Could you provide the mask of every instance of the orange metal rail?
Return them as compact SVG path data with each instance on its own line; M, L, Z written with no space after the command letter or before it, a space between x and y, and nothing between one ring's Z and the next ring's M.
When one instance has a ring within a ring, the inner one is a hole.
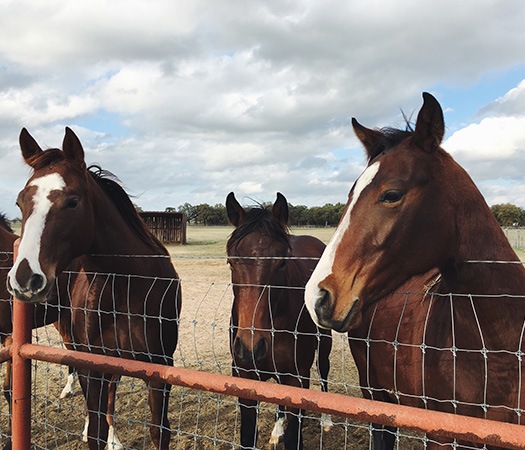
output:
M18 349L22 358L31 359L84 368L96 367L98 371L130 376L146 380L163 381L175 385L212 392L301 408L318 413L327 413L364 422L372 422L450 437L477 443L483 443L511 449L525 449L525 427L518 425L391 404L338 394L322 392L210 373L203 372L100 355L47 347L31 344L24 344ZM16 445L15 449L29 449Z

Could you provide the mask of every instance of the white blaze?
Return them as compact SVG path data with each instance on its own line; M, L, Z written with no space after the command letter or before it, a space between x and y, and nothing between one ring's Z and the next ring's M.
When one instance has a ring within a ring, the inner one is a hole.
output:
M368 167L358 179L355 186L351 202L334 234L328 244L322 255L305 288L305 300L306 306L313 320L317 323L317 316L315 312L315 304L321 295L318 284L331 274L336 252L344 234L350 225L350 218L352 210L364 189L372 182L379 169L379 160Z
M33 209L30 215L26 220L24 227L24 232L21 240L17 259L13 267L8 274L11 286L19 291L23 291L26 289L21 287L16 279L16 275L20 262L26 259L33 273L38 274L46 278L40 266L39 259L41 240L47 216L52 205L49 196L52 191L61 190L65 187L65 183L61 175L53 173L39 178L34 179L28 186L36 186L36 191L33 197Z

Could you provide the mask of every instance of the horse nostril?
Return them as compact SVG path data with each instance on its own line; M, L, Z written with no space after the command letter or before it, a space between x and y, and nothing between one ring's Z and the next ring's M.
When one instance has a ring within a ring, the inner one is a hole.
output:
M332 298L331 294L328 290L324 289L320 289L319 294L320 294L316 302L315 307L315 311L318 317L321 318L328 316L330 316L332 308Z
M268 347L267 342L265 338L261 338L257 344L254 350L254 359L256 362L260 362L262 360L266 357L268 351Z
M320 289L320 295L318 300L316 304L320 307L326 306L325 305L330 302L330 294L328 290L324 289Z
M237 337L236 337L234 341L233 350L234 356L241 361L242 361L246 352L246 350L242 340Z
M42 275L38 274L33 274L30 279L29 281L29 285L28 286L30 291L34 293L39 291L43 288L44 284L44 278Z

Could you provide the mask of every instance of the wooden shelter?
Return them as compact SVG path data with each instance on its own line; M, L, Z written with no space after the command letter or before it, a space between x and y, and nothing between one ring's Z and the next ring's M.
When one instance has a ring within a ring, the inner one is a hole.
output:
M147 211L139 213L151 232L162 242L165 243L186 244L186 214L179 212L166 212Z

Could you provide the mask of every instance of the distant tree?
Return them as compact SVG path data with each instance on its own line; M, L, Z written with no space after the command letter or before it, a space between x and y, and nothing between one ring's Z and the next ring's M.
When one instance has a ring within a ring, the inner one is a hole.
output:
M491 210L496 219L502 227L510 227L525 226L525 210L515 205L508 203L504 204L499 204L491 206Z
M209 204L200 204L195 207L197 211L197 215L196 222L205 225L225 225L228 223L227 219L226 208L223 204L218 204L214 206L210 206Z
M165 212L177 212L177 209L173 207L166 207L165 210Z
M192 205L188 203L184 203L186 204L178 206L178 211L184 213L185 213L186 217L188 223L195 223L197 219L198 215L198 210L196 206L192 206Z
M307 215L308 207L304 205L296 205L288 204L289 210L290 225L295 226L304 226L307 222Z
M141 208L139 205L138 205L134 203L133 204L133 205L136 211L139 212L143 212L142 206Z

